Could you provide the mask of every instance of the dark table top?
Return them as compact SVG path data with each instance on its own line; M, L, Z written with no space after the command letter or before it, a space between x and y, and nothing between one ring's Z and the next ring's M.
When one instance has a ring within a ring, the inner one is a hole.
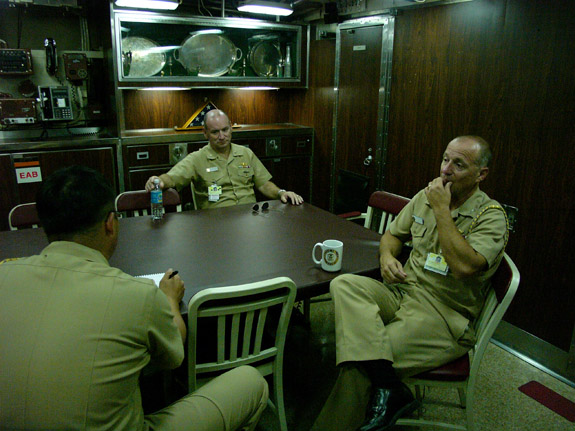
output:
M163 220L154 223L149 217L124 218L120 220L120 234L117 248L109 263L134 276L164 272L169 268L177 269L186 286L185 305L192 295L203 288L247 283L280 276L289 276L298 287L298 300L327 293L330 280L342 272L375 276L379 273L378 249L380 235L309 204L294 206L271 200L268 211L253 212L251 204L217 209L166 214ZM0 259L37 254L48 244L42 229L27 229L0 233ZM342 270L336 273L325 272L313 262L311 254L314 244L328 239L338 239L344 243Z

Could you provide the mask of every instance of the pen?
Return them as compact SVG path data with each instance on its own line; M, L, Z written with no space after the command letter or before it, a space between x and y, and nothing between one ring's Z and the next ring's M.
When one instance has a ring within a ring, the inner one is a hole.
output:
M169 275L169 279L173 278L174 276L178 274L178 273L177 269L176 271L174 271Z

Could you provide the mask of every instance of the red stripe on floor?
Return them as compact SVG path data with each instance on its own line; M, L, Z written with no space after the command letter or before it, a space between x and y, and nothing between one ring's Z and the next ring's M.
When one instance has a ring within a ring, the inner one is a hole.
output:
M532 381L518 388L520 391L539 402L551 410L567 419L571 422L575 422L575 403L543 385L535 381Z

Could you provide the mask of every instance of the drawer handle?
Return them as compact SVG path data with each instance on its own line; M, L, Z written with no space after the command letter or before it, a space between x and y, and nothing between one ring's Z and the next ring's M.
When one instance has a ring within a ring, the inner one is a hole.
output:
M296 146L298 148L305 148L307 144L307 140L303 141L297 141Z
M149 159L149 152L145 151L147 152L137 152L136 154L137 160L145 160Z

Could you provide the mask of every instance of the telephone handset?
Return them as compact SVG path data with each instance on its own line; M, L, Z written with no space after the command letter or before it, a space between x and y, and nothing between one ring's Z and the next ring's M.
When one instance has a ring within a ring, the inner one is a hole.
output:
M46 51L46 69L49 75L55 75L58 69L58 64L56 46L56 41L52 38L46 38L44 43Z

